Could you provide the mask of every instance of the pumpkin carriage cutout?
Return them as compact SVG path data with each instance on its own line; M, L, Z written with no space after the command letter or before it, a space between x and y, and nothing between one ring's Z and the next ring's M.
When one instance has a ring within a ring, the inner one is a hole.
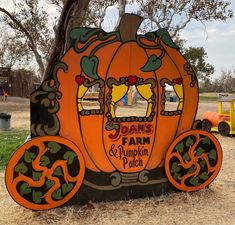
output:
M193 129L193 126L198 104L198 83L194 72L170 37L169 33L164 29L138 36L137 31L142 21L141 17L131 14L126 14L122 17L118 32L107 33L100 29L92 28L77 28L70 31L71 46L54 68L50 75L35 92L31 94L31 139L24 144L15 152L10 160L6 170L6 183L9 193L16 202L27 208L35 210L45 210L60 206L68 202L73 203L134 198L156 195L177 190L184 191L196 191L208 186L218 174L222 163L222 151L219 143L213 135L205 131ZM121 117L116 115L116 105L127 93L129 89L133 86L147 103L146 115L142 116L127 116ZM85 109L83 99L89 88L95 85L98 87L98 108ZM171 85L177 95L179 102L176 110L167 112L166 105L165 85Z

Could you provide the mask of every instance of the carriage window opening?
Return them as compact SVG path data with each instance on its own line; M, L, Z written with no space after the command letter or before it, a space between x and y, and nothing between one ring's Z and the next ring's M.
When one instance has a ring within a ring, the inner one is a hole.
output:
M155 89L156 85L156 80L151 78L145 80L136 76L130 76L128 77L123 77L119 79L119 81L113 78L108 78L107 84L109 91L107 95L107 100L108 112L106 115L108 119L108 123L112 124L114 122L151 122L155 114L154 109L156 105L156 93Z
M182 85L174 84L171 85L167 83L165 83L164 86L164 93L163 104L163 108L164 112L181 112L183 107L183 87Z
M178 109L179 99L173 87L174 86L168 85L170 84L165 84L165 104L164 111L177 111Z
M117 102L116 102L114 106L115 114L116 117L145 117L147 112L148 106L148 101L142 97L135 86L130 86L129 89L124 96L124 97Z
M104 113L103 112L103 105L101 105L102 101L102 99L101 99L103 95L101 92L103 91L101 87L100 88L100 83L96 83L93 85L86 86L84 85L80 85L78 89L77 98L77 104L78 110L80 113L80 115L100 114Z
M100 89L99 84L95 84L97 85L94 85L88 88L87 92L85 94L82 99L82 105L84 110L99 109L100 109L100 105L99 98Z

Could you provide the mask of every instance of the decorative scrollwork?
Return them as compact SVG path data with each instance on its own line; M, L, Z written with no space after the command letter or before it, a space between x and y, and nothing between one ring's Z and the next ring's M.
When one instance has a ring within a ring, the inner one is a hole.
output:
M119 172L115 172L110 175L111 179L111 184L115 187L120 185L121 183L121 176Z
M90 28L77 28L72 31L70 31L74 33L74 41L73 39L74 44L73 46L74 50L78 53L84 52L90 45L97 41L101 41L101 43L96 46L92 51L90 54L90 56L92 56L101 48L108 44L110 44L120 40L120 34L117 32L106 33L106 32L101 29L94 28L96 29ZM82 47L78 44L82 44L80 43L84 44ZM77 33L75 36L75 32Z
M197 79L196 75L191 66L189 63L187 63L184 65L184 69L187 73L187 74L191 76L191 81L190 86L193 87L194 87L197 81Z
M34 136L55 135L57 135L60 129L60 125L59 120L56 114L59 110L60 108L59 103L59 99L63 98L62 97L62 93L58 91L59 83L57 79L57 73L59 69L61 69L65 72L68 70L67 65L61 62L57 64L56 64L53 70L53 75L51 79L45 80L42 84L40 88L31 95L31 104L34 105L41 105L44 109L46 111L47 115L50 119L49 122L32 123L31 127L31 131Z
M150 171L145 170L143 172L142 170L139 174L139 180L141 183L145 183L149 181L149 176L148 178L149 172Z

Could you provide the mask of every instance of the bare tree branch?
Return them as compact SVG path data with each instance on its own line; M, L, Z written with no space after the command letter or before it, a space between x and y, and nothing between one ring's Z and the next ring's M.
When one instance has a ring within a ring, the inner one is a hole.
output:
M200 0L196 1L188 0L174 1L176 0L164 0L160 1L152 0L135 0L139 3L141 10L140 10L143 17L150 20L150 23L155 23L158 28L164 28L168 29L174 39L182 29L183 30L190 22L194 20L199 21L203 21L220 20L224 21L229 18L233 17L233 12L228 8L232 1L219 0L213 1L208 1Z
M9 17L12 21L19 29L22 33L24 33L27 38L28 38L29 44L30 49L33 51L35 58L39 66L40 72L42 75L44 72L44 66L41 55L39 53L35 43L32 37L25 27L22 25L20 21L15 18L12 14L5 9L0 7L0 11Z
M125 12L125 8L127 4L127 0L119 0L118 3L119 14L119 18L115 27L114 30L117 30L118 29L121 18L124 14Z

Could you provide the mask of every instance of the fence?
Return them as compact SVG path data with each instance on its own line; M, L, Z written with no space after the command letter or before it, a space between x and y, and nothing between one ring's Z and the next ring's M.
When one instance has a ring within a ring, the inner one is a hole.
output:
M8 68L0 68L0 87L1 85L4 89L8 90L8 92L11 96L24 97L29 97L31 92L38 86L39 82L38 78L34 75L32 71L22 70L17 70L13 71ZM4 73L2 72L1 71L5 71Z

